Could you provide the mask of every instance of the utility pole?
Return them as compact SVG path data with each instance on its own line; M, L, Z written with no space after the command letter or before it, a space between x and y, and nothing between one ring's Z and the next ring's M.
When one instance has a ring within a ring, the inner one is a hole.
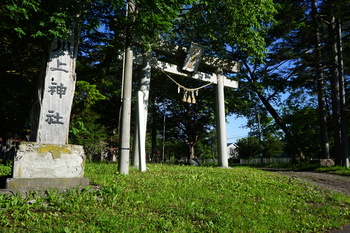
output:
M165 127L166 119L166 110L164 110L163 117L163 134L162 149L162 163L165 163L165 135L166 125Z
M121 119L120 139L119 158L119 174L129 174L130 146L130 135L131 113L131 109L132 87L132 72L133 60L132 39L132 35L130 26L126 27L125 49L124 54L125 58L123 82L124 84L123 89ZM127 5L127 17L130 17L131 13L131 18L135 10L135 5L134 0L128 0Z
M263 164L263 153L262 140L262 136L261 121L259 111L257 111L258 128L259 134L259 148L260 154L261 164Z

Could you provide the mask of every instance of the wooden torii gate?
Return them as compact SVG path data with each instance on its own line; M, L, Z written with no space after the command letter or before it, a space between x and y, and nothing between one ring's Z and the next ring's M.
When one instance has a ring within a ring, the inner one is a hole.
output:
M146 55L136 55L134 58L134 63L142 66L142 75L140 89L138 92L138 105L136 129L136 135L134 143L133 157L136 162L134 160L134 166L138 166L141 172L142 171L146 170L146 155L145 146L147 117L148 99L150 84L151 68L159 69L172 74L185 77L199 80L216 84L216 117L217 125L218 147L218 156L219 166L226 168L228 167L228 158L226 149L227 145L226 136L225 108L224 99L224 87L234 88L238 88L238 82L233 80L227 79L222 73L225 71L231 73L236 73L239 69L239 62L224 60L208 56L204 56L192 61L209 68L214 69L214 73L212 74L196 71L196 68L193 69L194 73L184 72L185 66L182 70L178 65L168 63L163 61L159 61ZM153 47L153 51L164 55L185 58L187 54L186 62L188 66L188 58L193 55L192 47L196 48L196 44L189 49L175 45L170 44L160 41L157 46Z

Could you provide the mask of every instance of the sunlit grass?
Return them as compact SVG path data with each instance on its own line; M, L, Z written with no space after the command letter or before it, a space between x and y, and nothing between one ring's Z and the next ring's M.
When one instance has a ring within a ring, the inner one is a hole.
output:
M6 176L11 174L11 169L13 169L9 166L5 166L2 164L0 164L0 176Z
M117 163L87 163L86 168L86 176L90 178L91 186L89 190L74 190L63 193L55 191L49 191L45 197L40 197L34 193L24 198L17 196L0 195L0 228L5 232L323 232L332 228L337 228L350 222L350 197L321 189L301 181L247 167L236 167L229 169L206 167L173 166L148 164L148 171L141 173L136 170L131 170L129 175L118 175Z
M333 174L341 175L346 176L350 176L350 168L340 167L341 166L337 166L333 167L320 167L314 170L318 172L323 172Z

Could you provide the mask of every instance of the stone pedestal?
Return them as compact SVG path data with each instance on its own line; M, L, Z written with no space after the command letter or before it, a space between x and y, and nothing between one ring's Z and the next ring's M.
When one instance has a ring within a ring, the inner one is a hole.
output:
M76 145L43 144L34 142L24 142L20 144L14 159L13 170L13 174L12 178L7 179L6 186L7 189L23 190L64 189L79 187L86 187L89 183L88 179L84 178L85 156L84 151L82 146Z
M36 190L47 190L52 189L65 190L75 188L84 188L88 186L89 182L88 178L8 178L6 182L6 190L12 191L27 192L25 191Z

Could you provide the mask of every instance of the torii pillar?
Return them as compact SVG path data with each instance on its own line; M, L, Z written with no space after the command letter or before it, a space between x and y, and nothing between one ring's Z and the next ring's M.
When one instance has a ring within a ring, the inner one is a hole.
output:
M224 78L222 69L217 69L215 73L216 73L217 77L217 81L215 93L216 97L215 99L216 103L216 117L217 127L218 149L218 158L219 166L225 168L229 167L228 166L228 158L227 151L226 146L227 148L226 129L226 120L224 96Z

